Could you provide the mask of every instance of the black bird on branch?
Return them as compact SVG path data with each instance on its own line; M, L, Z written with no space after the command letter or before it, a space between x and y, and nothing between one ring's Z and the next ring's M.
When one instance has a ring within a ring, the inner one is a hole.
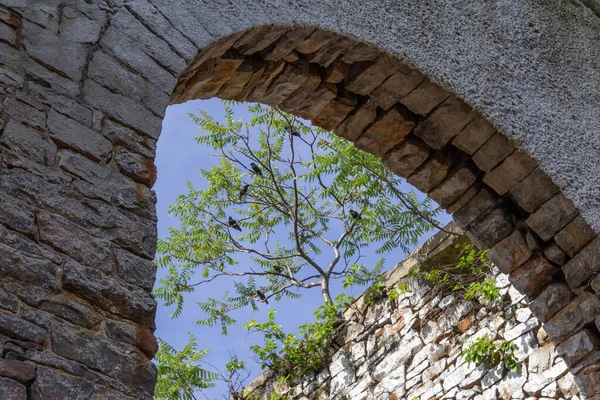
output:
M254 173L258 175L262 176L262 172L260 168L254 163L252 163L250 164Z
M245 184L240 190L239 195L239 200L241 201L242 199L247 193L250 185L249 184Z
M264 302L268 305L269 304L267 299L265 295L261 291L257 289L256 292L256 293L262 302Z
M232 228L237 230L241 232L242 230L237 221L235 220L230 216L229 215L228 223L229 227L233 227Z
M297 130L290 126L289 125L286 129L288 133L289 133L293 136L299 137L301 136Z
M362 218L360 214L356 211L354 210L350 210L349 212L352 217L356 220L361 220Z
M283 268L280 266L279 265L275 265L273 268L274 272L280 274L283 272Z

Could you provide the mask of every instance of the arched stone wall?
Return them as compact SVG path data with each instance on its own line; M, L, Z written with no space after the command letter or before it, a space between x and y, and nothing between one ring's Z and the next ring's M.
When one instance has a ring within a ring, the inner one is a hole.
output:
M354 141L357 146L383 157L387 165L448 209L477 242L492 247L500 267L510 272L515 287L531 296L531 306L556 344L564 343L566 358L584 394L599 394L600 355L594 318L600 314L598 270L596 231L600 228L600 204L597 176L599 121L596 117L599 101L600 19L584 4L577 2L460 1L448 6L421 2L295 1L260 2L139 0L125 1L0 0L0 78L2 102L0 145L0 269L2 276L0 295L0 398L88 398L150 398L156 373L150 361L156 349L153 318L156 304L150 293L155 269L152 263L156 237L155 194L150 190L156 176L153 160L162 117L168 103L215 96L276 104Z

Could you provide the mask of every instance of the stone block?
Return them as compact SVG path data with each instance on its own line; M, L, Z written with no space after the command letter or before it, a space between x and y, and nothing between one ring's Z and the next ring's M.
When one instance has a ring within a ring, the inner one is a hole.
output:
M338 95L326 105L312 121L312 123L326 130L334 130L355 108L357 101L356 97L348 93L338 93Z
M573 334L578 332L586 325L594 322L595 318L600 314L600 300L594 295L588 292L584 292L572 300L552 317L544 326L545 331L554 343L561 343Z
M371 93L370 98L374 103L385 110L390 108L419 85L425 78L419 71L408 67L404 67L397 71L389 77L378 87Z
M200 99L209 99L215 96L232 75L243 62L243 58L236 54L225 53L221 58L211 60L207 62L210 65L203 65L204 68L199 69L190 79L186 81L186 85L185 100ZM262 99L266 90L266 85L262 94L253 100Z
M93 236L88 231L77 225L58 215L41 212L38 216L38 224L40 231L40 240L45 243L70 256L84 264L97 269L105 273L110 273L112 270L112 258L110 242Z
M288 29L287 32L276 41L261 52L261 56L268 61L274 61L282 59L290 53L301 42L307 39L315 30L311 27L298 27L294 29Z
M65 146L85 155L93 160L106 162L110 158L112 150L112 146L111 142L99 133L88 128L75 120L69 118L51 109L48 115L48 126L51 138L61 145Z
M238 40L233 46L233 47L238 49L243 55L251 55L263 50L278 40L288 29L276 26L262 26L264 27L255 28ZM251 32L252 34L249 40L244 40Z
M102 133L115 145L119 145L143 156L147 158L154 159L156 152L156 140L144 135L108 119L104 119L102 122Z
M147 158L140 154L134 153L119 147L116 151L115 160L121 172L135 181L143 184L149 187L153 186L157 177L157 171L153 159Z
M548 284L552 282L553 278L560 270L548 262L544 257L536 256L510 272L509 276L509 280L514 287L520 292L525 295L534 296Z
M35 235L37 231L35 220L34 208L29 204L22 200L0 192L0 223L18 232L30 235Z
M76 120L88 127L92 126L92 110L80 103L70 98L61 95L51 89L31 81L28 86L28 91L43 103L48 105L60 113Z
M368 102L359 107L339 124L335 131L336 134L353 142L362 135L364 130L374 121L377 115L376 107L372 102Z
M429 197L439 204L440 207L445 208L459 199L461 195L467 191L474 183L477 177L475 172L468 166L463 165L459 166L449 173L445 180L429 193Z
M541 169L537 168L523 180L510 190L509 195L522 209L530 213L534 212L541 205L558 193L559 189L552 181L550 177Z
M95 326L102 320L102 316L91 308L83 304L81 300L74 296L72 296L67 293L62 293L60 294L52 295L41 301L38 306L42 310L48 312L72 323L86 328L91 329Z
M314 53L309 55L306 57L309 62L317 64L325 68L327 68L342 54L348 51L356 42L352 38L338 36L338 37ZM287 62L294 62L298 60L290 61Z
M562 266L568 262L569 258L566 253L559 248L556 243L552 243L543 249L543 253L546 258L550 261L556 265Z
M24 19L23 23L21 37L22 44L27 50L29 56L54 70L59 72L70 79L76 82L82 79L84 68L87 62L87 50L84 45L70 41Z
M556 351L559 356L562 357L568 366L572 366L581 360L599 346L600 340L596 335L588 329L583 329L582 331L572 336L556 347Z
M137 323L154 328L154 317L156 310L156 300L147 292L132 285L123 283L116 279L102 274L95 270L83 266L71 260L67 260L64 269L63 288L90 301L99 307L105 310Z
M5 378L0 377L0 398L7 400L28 400L27 387L11 379Z
M400 103L404 105L413 112L419 115L424 116L428 115L433 109L449 97L450 93L443 89L443 88L427 79L424 79L419 85L400 100Z
M461 150L471 155L475 153L479 148L493 136L496 132L495 128L483 117L477 117L472 121L453 139L452 144Z
M510 141L506 135L500 132L497 132L473 154L473 160L478 167L485 172L489 171L512 153L515 149L515 145Z
M398 69L398 62L394 60L394 58L386 54L381 54L372 64L358 73L357 74L351 73L349 81L346 82L345 88L350 91L362 95L368 95Z
M430 148L418 140L411 138L406 138L390 151L383 157L383 164L389 169L397 175L406 178L412 174L429 156Z
M516 150L502 162L484 176L483 181L500 195L504 195L537 167L537 162L522 150Z
M436 152L433 156L423 164L414 172L410 175L407 181L418 189L426 193L430 192L432 190L444 180L453 164L453 158L449 155Z
M216 96L222 99L227 99L232 100L236 98L251 79L255 72L255 69L249 61L244 60L240 66L232 73L229 79L222 86L219 90Z
M18 298L14 295L5 291L5 290L0 287L0 308L13 312L16 312L19 304L18 302Z
M321 83L313 92L309 94L305 101L294 110L288 110L303 118L309 120L313 120L337 95L337 89L334 84Z
M57 146L51 141L41 137L39 133L35 130L17 122L11 119L6 125L3 133L0 139L0 143L12 150L17 154L22 157L43 165L50 166L54 166L57 152Z
M519 230L515 230L512 234L498 243L489 250L488 257L499 269L503 273L509 273L520 266L530 258L531 252L527 244L523 235Z
M415 135L419 137L426 143L433 148L439 150L462 131L465 126L474 119L476 115L470 106L455 97L450 97L438 107L425 119L415 128Z
M147 109L140 105L136 102L116 93L113 93L89 79L84 82L83 93L84 100L89 104L93 105L108 115L125 125L142 132L154 139L158 139L162 125L162 120Z
M491 191L486 188L483 188L469 201L461 208L454 212L453 218L459 228L465 228L481 217L486 214L494 208L498 202L496 195Z
M336 34L332 32L321 30L316 30L307 38L302 41L296 45L295 50L296 51L301 54L310 54L315 52L333 40L337 38Z
M28 342L38 343L38 344L43 342L47 335L47 331L43 328L35 324L31 323L11 314L3 312L0 312L0 334L5 335L9 337Z
M4 278L11 278L20 282L31 284L38 284L51 290L57 290L60 286L56 276L57 265L48 259L42 258L38 255L30 256L14 249L15 248L4 245L0 245L0 255L2 262L0 262L0 275Z
M31 364L25 362L14 360L4 360L0 359L0 376L6 377L14 380L21 383L27 383L31 381L35 378L36 371L35 367Z
M600 272L600 257L597 256L600 254L600 237L597 237L566 264L562 268L567 282L572 289L574 289L587 284L592 277Z
M416 124L411 119L411 115L403 110L391 109L381 118L372 124L355 142L356 147L363 150L371 153L379 157L383 157L386 153L405 138L411 131Z
M595 397L600 394L600 387L597 382L600 382L600 362L597 362L583 369L574 375L574 379L579 389L581 394L587 399L592 400L596 400L600 397Z
M453 203L450 206L446 207L446 213L453 214L467 204L480 190L479 184L475 183Z
M94 4L90 3L88 4L68 5L61 9L60 37L77 43L94 44L98 42L102 28L107 23L106 12Z
M115 249L115 258L119 275L122 279L130 283L143 288L151 292L155 279L157 267L153 262L139 257L126 250L120 249Z
M138 348L151 360L158 350L158 343L151 330L147 327L134 324L116 321L108 319L106 321L105 330L108 338L121 342L133 345Z
M37 130L44 130L46 126L46 111L42 105L34 107L22 101L20 101L14 97L9 97L4 103L4 112L6 113L7 119L13 119Z
M480 220L474 223L467 231L467 236L472 240L475 245L481 249L486 249L490 248L513 232L515 226L512 214L504 206L499 206L492 211Z
M555 235L554 239L557 245L569 255L569 257L573 257L597 235L594 231L581 215L579 215Z
M530 215L526 222L539 236L543 241L548 241L561 229L578 215L578 212L571 200L567 199L561 192L542 205L537 211Z
M277 106L290 96L292 93L305 84L308 78L308 65L298 65L298 63L287 64L283 70L271 83L261 101L272 106Z

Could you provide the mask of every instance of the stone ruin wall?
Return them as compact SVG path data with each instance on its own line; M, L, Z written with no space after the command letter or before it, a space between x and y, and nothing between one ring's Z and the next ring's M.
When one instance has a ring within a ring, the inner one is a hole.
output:
M579 400L581 396L571 373L560 355L575 350L553 346L541 323L532 313L525 298L511 286L506 275L494 268L495 281L503 297L502 303L486 306L445 293L421 280L407 276L408 269L419 263L425 271L429 267L450 264L458 258L454 244L469 242L465 236L452 236L441 231L385 275L383 282L388 290L407 282L412 291L391 302L385 297L371 304L365 304L363 295L343 313L343 322L333 340L336 349L327 368L302 380L293 388L279 383L277 375L268 370L246 387L259 399L269 399L272 393L287 395L292 399L353 400L384 399L430 400L437 399L476 400L545 399ZM493 340L509 340L516 345L515 356L521 366L520 372L512 372L500 365L490 369L484 366L465 362L462 353L471 342L487 334Z
M156 213L154 192L156 144L167 105L192 99L215 97L264 102L294 113L353 141L357 146L382 158L388 167L426 193L448 211L476 244L493 248L494 261L527 300L555 344L581 343L583 351L563 357L583 393L600 397L600 298L600 267L598 263L600 214L597 158L598 154L600 73L596 60L600 58L600 19L579 1L461 1L446 3L389 0L382 4L355 0L234 1L221 0L0 0L0 399L150 399L157 374L151 360L157 348L153 334L156 303L150 292L155 276Z

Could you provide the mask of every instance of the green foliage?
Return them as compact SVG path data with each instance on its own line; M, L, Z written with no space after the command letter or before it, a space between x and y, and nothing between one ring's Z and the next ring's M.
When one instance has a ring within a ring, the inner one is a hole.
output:
M320 306L314 313L316 318L314 322L301 325L298 334L288 334L284 333L281 326L275 323L275 310L270 311L268 322L258 323L255 319L243 326L250 332L258 332L264 335L265 340L263 345L252 345L250 348L263 368L269 368L277 373L285 383L290 383L309 374L319 372L328 364L332 351L331 340L334 336L334 332L339 322L339 312L345 308L352 299L343 294L336 298L334 304Z
M159 350L155 357L157 363L158 377L155 393L155 399L176 400L189 400L194 399L193 393L198 390L206 389L214 386L214 381L217 377L217 374L208 371L200 367L198 364L204 356L208 353L208 349L204 350L197 350L197 342L194 336L190 334L190 340L183 350L178 351L165 342L159 339Z
M512 371L517 371L520 369L520 365L516 359L514 353L516 346L514 343L507 340L492 342L487 334L476 340L464 351L463 356L466 362L471 363L479 364L483 363L487 368L491 368L497 365L501 362L504 363L505 367Z
M434 218L438 212L429 200L419 202L414 194L399 191L401 180L383 166L379 159L357 149L352 143L320 129L307 127L293 116L276 109L256 105L249 108L252 115L250 121L236 120L230 102L225 102L225 123L218 123L205 111L191 118L205 134L197 136L197 142L215 152L219 162L200 172L206 184L198 189L188 182L188 192L179 196L167 212L179 220L179 228L170 228L167 238L158 239L157 265L168 270L154 293L165 305L174 307L173 318L181 315L186 297L199 287L219 279L228 279L232 287L219 298L202 298L197 304L203 314L196 324L203 326L220 325L223 333L236 322L231 313L246 306L258 311L258 306L287 297L299 298L303 289L320 288L326 304L333 304L328 286L331 280L344 279L344 286L371 284L377 280L384 265L383 257L371 267L361 263L363 249L376 249L378 254L400 249L406 251L425 233L436 225ZM235 230L228 221L231 216L242 231ZM256 164L259 174L250 163ZM259 294L266 295L266 302Z
M399 297L403 295L411 292L409 285L407 283L403 283L403 284L398 285L398 287L389 291L388 295L388 299L391 301L398 299Z
M420 277L432 284L447 290L463 295L465 299L489 302L497 302L501 299L500 290L496 285L494 279L484 279L491 274L490 264L487 261L487 250L480 251L471 244L467 243L456 244L455 248L460 249L458 261L454 264L438 266L425 270L419 265L413 266L409 271L409 276L414 277Z
M386 287L382 282L378 281L366 290L365 295L365 304L371 304L378 300L386 296Z

